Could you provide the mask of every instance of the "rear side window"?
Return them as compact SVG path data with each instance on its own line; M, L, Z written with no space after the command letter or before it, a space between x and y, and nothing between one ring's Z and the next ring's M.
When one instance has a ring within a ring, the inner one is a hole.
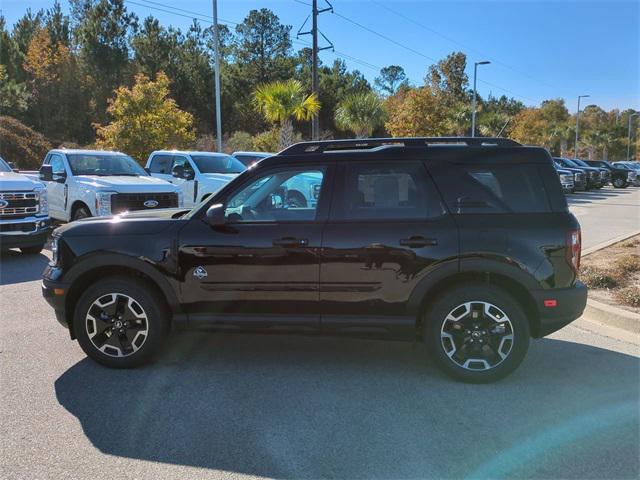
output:
M151 173L166 174L171 174L172 162L172 155L157 155L152 158L150 165L150 169Z
M543 213L551 211L547 195L538 166L522 164L512 165L499 164L499 165L484 164L480 166L470 165L453 165L441 179L437 179L443 195L451 212L461 214L512 213Z
M357 162L347 165L342 190L344 198L342 202L334 203L334 218L341 220L400 220L423 219L428 218L428 197L435 194L428 180L424 166L418 162L405 163L401 162L396 163L391 166L387 163L382 164Z

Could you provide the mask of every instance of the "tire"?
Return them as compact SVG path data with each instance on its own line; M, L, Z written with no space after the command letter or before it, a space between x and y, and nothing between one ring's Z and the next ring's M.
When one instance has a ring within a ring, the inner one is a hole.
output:
M84 218L88 218L92 216L90 212L86 206L80 206L75 209L72 216L72 221L74 221L79 220Z
M307 208L307 202L303 195L297 191L292 191L287 193L287 203L289 207L296 208Z
M502 379L514 371L521 363L527 352L530 339L530 331L527 318L517 301L502 289L491 285L465 284L446 291L425 311L423 339L429 353L435 362L442 371L455 379L470 383L489 383ZM478 319L473 318L477 311Z
M21 247L20 250L23 254L28 254L33 255L41 253L41 252L44 248L44 244L40 245L39 245L28 247Z
M627 182L620 178L615 178L612 183L615 188L626 188L627 186Z
M168 332L169 321L165 303L153 286L144 281L122 277L112 277L93 283L82 295L75 307L73 328L81 348L90 358L103 365L114 368L128 368L140 366L148 362L161 346ZM107 317L98 316L103 312ZM119 312L122 316L118 320Z

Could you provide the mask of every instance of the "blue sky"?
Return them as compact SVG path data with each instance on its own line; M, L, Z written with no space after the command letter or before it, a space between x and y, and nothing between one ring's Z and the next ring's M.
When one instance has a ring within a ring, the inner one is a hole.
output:
M319 20L320 29L333 43L337 53L321 52L321 59L329 64L338 55L346 55L358 60L347 60L349 67L358 69L371 81L380 67L395 64L403 66L413 84L421 84L428 65L457 49L468 55L470 81L474 61L490 60L493 64L479 67L478 90L483 97L489 94L514 96L530 106L548 98L564 98L570 111L575 111L577 94L591 94L589 101L605 108L640 108L640 1L471 1L333 0L336 14L324 13ZM266 7L274 11L284 24L291 25L293 36L310 12L309 0L218 0L220 20L240 22L251 9ZM204 17L211 16L211 0L126 0L128 8L142 17L153 14L164 24L185 27L192 21L188 18L161 11L163 4L199 13ZM2 12L11 26L30 7L34 10L51 7L53 0L1 0ZM366 29L370 29L392 40L386 40ZM360 23L364 28L355 25L344 17ZM61 0L63 8L67 8L67 0ZM294 48L301 48L303 44L295 43ZM300 41L309 41L309 37L302 37Z

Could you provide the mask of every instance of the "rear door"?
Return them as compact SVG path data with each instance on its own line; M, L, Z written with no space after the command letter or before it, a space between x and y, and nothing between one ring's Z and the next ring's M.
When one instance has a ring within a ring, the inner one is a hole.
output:
M417 284L440 262L456 258L458 251L457 228L444 207L424 165L419 160L407 161L399 159L393 162L361 161L342 164L336 176L336 190L332 204L330 219L324 230L320 278L320 297L322 308L322 328L326 330L375 329L414 331L415 316L410 315L407 308L410 296Z

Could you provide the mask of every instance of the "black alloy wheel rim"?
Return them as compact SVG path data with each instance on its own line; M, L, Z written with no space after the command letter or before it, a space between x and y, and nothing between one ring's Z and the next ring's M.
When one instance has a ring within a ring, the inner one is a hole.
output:
M104 354L113 357L126 357L133 354L142 347L148 336L148 319L146 313L139 303L130 296L120 293L110 293L101 296L92 303L88 310L85 320L86 331L93 346Z
M446 316L441 328L441 344L449 359L457 365L467 370L476 371L481 371L493 369L503 362L509 355L513 349L514 337L513 325L507 315L498 307L490 303L482 301L470 301L457 306Z

